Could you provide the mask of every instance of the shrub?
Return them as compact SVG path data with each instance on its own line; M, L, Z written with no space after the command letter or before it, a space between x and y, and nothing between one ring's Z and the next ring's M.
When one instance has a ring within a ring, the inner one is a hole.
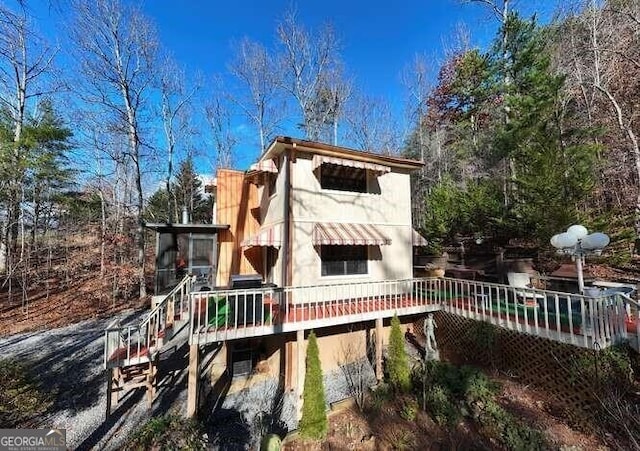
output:
M262 439L260 447L260 451L280 451L282 448L282 442L279 436L275 434L268 434Z
M385 437L391 446L391 449L402 451L403 450L416 449L416 438L414 432L410 430L400 427L391 427L387 433Z
M375 414L379 413L382 409L385 403L393 398L393 394L390 389L389 385L383 382L370 392L369 402L367 406L370 411Z
M391 321L391 330L388 357L388 366L389 382L394 389L405 392L409 390L411 386L411 374L409 366L404 343L404 338L400 326L400 322L396 314Z
M307 438L320 440L326 438L327 428L327 420L325 398L322 373L319 356L319 350L315 333L312 331L309 336L306 358L306 373L304 387L302 416L299 426L299 431L301 436Z
M430 388L426 393L425 399L427 408L435 422L441 425L454 425L459 421L461 414L452 400L451 395L445 388L439 385L437 385Z
M414 421L416 417L418 409L418 404L416 400L412 398L405 398L402 403L401 408L399 413L400 417L408 421Z
M7 428L13 428L18 427L24 422L32 418L45 412L51 404L50 397L41 391L39 385L33 379L27 367L17 361L10 359L0 360L0 427Z
M187 419L175 414L169 414L153 418L146 422L141 428L134 432L123 449L126 450L172 450L176 449L187 450L206 450L205 444L202 438L202 433L199 425L195 420Z
M428 362L425 366L425 372L424 376L425 386L429 387L425 394L425 401L426 409L437 424L454 426L463 415L470 416L479 424L481 433L501 444L507 449L522 450L545 449L544 437L541 432L527 426L500 406L495 400L499 385L487 377L484 373L473 367L467 366L457 367L448 363Z
M494 401L489 401L484 405L479 414L478 421L481 426L481 432L486 436L494 439L504 445L506 449L519 450L523 451L544 449L548 449L543 433L528 426L506 411Z

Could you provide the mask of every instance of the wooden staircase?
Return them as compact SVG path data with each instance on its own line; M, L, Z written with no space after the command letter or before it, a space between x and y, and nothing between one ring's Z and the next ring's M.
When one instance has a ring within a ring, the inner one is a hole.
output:
M189 298L192 280L191 276L186 276L174 289L157 303L139 324L123 326L116 321L105 330L104 368L107 374L107 395L106 418L111 414L111 408L118 403L122 395L132 389L143 388L147 391L149 406L151 406L155 396L160 352L166 343L172 340L179 330L189 322Z

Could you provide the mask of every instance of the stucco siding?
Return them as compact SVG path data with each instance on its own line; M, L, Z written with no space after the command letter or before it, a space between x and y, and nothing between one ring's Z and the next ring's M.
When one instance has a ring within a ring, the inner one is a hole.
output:
M313 245L312 238L313 227L315 222L294 221L293 228L294 237L293 258L293 286L323 285L340 283L347 281L357 281L368 282L412 278L412 267L411 254L412 250L411 237L411 227L407 225L403 226L394 226L377 224L380 231L392 240L390 245L374 246L369 246L368 274L347 276L321 276L321 267L320 247Z
M353 193L322 189L318 178L312 169L311 155L299 155L292 167L293 260L293 286L336 284L345 281L379 281L408 278L412 277L412 263L410 185L408 172L391 172L371 177L379 186L379 194L367 193ZM312 243L313 226L317 222L366 223L376 225L391 241L391 245L373 246L369 248L368 271L365 275L321 277L321 268L320 249Z
M270 195L266 186L262 187L262 193L260 205L260 210L263 225L267 225L284 222L285 213L284 209L285 203L285 199L284 195L285 191L285 168L282 167L277 175L276 186L276 190L275 194Z
M410 184L408 172L398 172L394 171L371 178L379 184L380 194L366 193L355 193L332 190L322 190L318 176L312 171L312 159L302 156L296 159L296 163L292 165L292 209L294 220L306 220L330 222L347 222L404 225L411 225Z

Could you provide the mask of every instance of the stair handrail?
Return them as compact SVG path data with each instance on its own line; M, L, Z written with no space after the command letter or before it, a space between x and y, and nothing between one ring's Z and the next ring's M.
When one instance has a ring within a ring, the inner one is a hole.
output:
M166 329L167 315L166 309L169 302L175 302L175 296L178 294L182 295L190 293L191 283L194 277L191 275L185 275L183 279L159 302L140 323L138 328L141 332L146 326L146 344L150 347L152 342L157 341L159 333L161 329ZM155 323L151 324L153 319Z
M122 326L117 320L112 322L105 330L105 346L104 359L105 369L108 365L109 350L112 334L117 333L121 336L122 331L127 331L127 336L125 345L127 348L127 357L129 354L129 349L131 345L131 336L137 334L141 336L145 335L145 342L149 348L155 336L156 340L162 325L166 325L166 308L169 301L175 302L175 296L180 293L180 300L182 305L184 295L187 297L191 290L191 286L193 279L193 275L186 275L151 311L147 313L137 326ZM187 301L187 304L187 310L191 307ZM154 324L150 323L155 319Z
M149 322L151 318L159 312L167 304L169 299L174 297L178 292L182 292L184 287L187 295L190 292L191 284L193 277L192 275L186 275L156 306L155 306L149 313L148 313L146 317L141 320L139 327L141 328L145 326L145 324Z

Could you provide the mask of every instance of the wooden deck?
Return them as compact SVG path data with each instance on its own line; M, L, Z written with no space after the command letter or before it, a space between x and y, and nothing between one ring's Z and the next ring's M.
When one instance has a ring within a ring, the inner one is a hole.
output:
M606 347L617 341L629 340L639 346L637 316L627 314L627 301L615 295L591 298L575 294L538 290L523 290L503 285L456 279L414 279L380 283L290 288L278 291L255 290L215 292L198 294L192 305L195 313L191 320L191 343L205 343L258 336L365 321L397 315L416 315L442 310L509 329L590 348L596 344L600 347Z
M191 292L181 288L157 306L139 326L109 328L106 332L105 368L145 362L159 350L176 320L188 321L190 344L201 344L328 327L397 316L418 315L441 310L513 330L590 348L597 345L602 348L622 340L628 340L636 349L640 349L639 303L623 295L615 294L596 298L567 293L529 289L517 289L508 286L474 281L442 278L425 278L378 282L245 290L220 290L208 292Z
M195 313L192 319L192 333L193 341L201 344L205 343L296 331L391 317L395 314L399 315L418 314L439 310L440 306L424 298L406 294L367 297L363 296L330 300L290 303L269 302L262 304L262 308L252 308L253 312L260 312L252 318L248 318L245 311L238 315L237 308L220 307L219 301L212 303L209 297L201 295L193 304ZM258 300L259 296L255 293L252 300ZM262 298L271 298L268 294Z

